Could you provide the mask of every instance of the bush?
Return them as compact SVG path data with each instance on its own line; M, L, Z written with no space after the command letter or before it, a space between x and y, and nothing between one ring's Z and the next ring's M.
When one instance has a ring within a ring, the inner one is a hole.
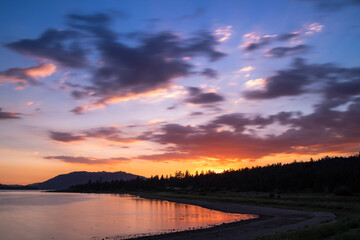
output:
M352 196L353 194L351 190L348 187L342 186L340 187L339 187L334 190L334 194L337 196Z

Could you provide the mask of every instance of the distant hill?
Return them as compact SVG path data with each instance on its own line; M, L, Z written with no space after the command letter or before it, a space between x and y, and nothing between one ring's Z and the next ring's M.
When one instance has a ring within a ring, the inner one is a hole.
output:
M8 185L0 184L0 189L3 190L34 190L37 188L29 186L17 185Z
M79 172L73 172L66 174L62 174L43 182L26 185L29 187L34 187L40 189L46 189L59 190L66 189L73 185L84 184L89 182L89 180L93 182L100 181L106 181L110 182L114 180L132 180L138 178L136 177L144 178L144 177L120 171L118 172L91 172L81 171Z

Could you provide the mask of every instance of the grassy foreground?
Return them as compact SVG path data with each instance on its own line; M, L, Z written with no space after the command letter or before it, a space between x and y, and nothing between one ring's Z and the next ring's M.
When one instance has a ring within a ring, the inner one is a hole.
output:
M213 193L201 192L194 193L180 192L159 192L148 194L156 197L170 197L177 198L201 200L219 202L227 202L262 206L295 209L311 211L319 211L336 213L337 221L329 223L324 223L300 229L278 234L256 238L258 240L313 240L325 239L328 240L356 240L360 239L360 197L356 196L349 196L343 197L326 194L279 194L259 193L217 192Z

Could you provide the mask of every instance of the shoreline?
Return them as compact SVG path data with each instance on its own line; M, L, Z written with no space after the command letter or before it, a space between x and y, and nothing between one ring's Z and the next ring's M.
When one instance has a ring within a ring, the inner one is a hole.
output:
M137 194L140 198L162 200L199 206L205 208L230 213L250 214L259 216L258 218L238 221L230 223L226 223L216 226L204 229L187 230L183 231L167 233L163 233L156 235L136 237L126 239L151 240L172 240L191 239L198 240L205 239L209 240L216 239L230 239L249 240L258 237L287 231L324 222L329 222L335 220L335 214L327 212L315 212L296 210L267 207L262 207L258 206L232 203L212 202L198 200L162 197L155 196L144 194Z

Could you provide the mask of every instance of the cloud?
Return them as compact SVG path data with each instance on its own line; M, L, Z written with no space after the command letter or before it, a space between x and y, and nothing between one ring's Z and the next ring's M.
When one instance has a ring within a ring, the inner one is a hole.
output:
M246 87L249 88L259 88L263 89L266 84L266 79L262 78L257 78L259 79L254 79L248 80L245 84Z
M78 41L76 41L80 36L79 32L68 30L47 29L38 39L23 39L19 41L6 44L5 46L10 49L27 56L39 58L44 59L52 60L63 66L74 68L78 68L83 67L87 65L87 61L85 55L85 50L80 47Z
M60 142L73 142L84 141L88 139L89 138L94 138L105 139L109 141L115 142L126 143L132 143L140 141L140 139L136 138L123 137L119 136L124 133L116 127L101 127L99 128L93 128L88 130L80 131L76 133L64 132L59 132L51 131L49 132L50 136L51 139Z
M209 78L217 78L218 74L219 73L215 70L210 68L206 68L201 72L201 76L202 75Z
M0 82L13 82L23 87L30 84L34 85L39 83L38 78L41 77L46 77L52 75L56 70L56 66L52 64L41 64L33 67L23 68L9 68L8 70L0 72Z
M231 26L227 26L224 28L220 28L215 30L214 35L219 39L216 41L222 42L226 41L231 37L232 33L231 28L232 30L232 26L230 25Z
M101 128L96 128L84 131L83 133L87 136L85 137L94 137L99 138L115 136L121 133L121 131L116 127L99 127Z
M246 66L248 67L244 67L239 70L235 71L238 73L249 72L255 69L255 67L251 66Z
M167 153L158 154L146 155L141 155L134 157L135 159L148 160L158 162L160 162L175 161L187 159L197 159L200 157L198 156L194 156L187 153L180 153L174 152L171 152Z
M72 163L79 164L77 163L91 165L110 164L114 164L127 162L130 160L127 158L122 157L116 158L100 158L88 157L80 156L76 157L72 156L45 156L44 159L51 159L58 160L69 163Z
M190 113L190 116L200 116L204 114L203 112L194 112Z
M87 108L87 106L78 106L73 109L69 111L72 112L75 114L79 115L83 114L83 110L84 112Z
M224 101L224 97L218 94L213 92L203 93L200 88L194 87L188 87L189 95L189 96L185 101L189 103L196 104L208 104Z
M35 67L31 67L27 69L26 69L25 73L29 76L36 77L46 77L52 75L56 70L56 66L53 64L42 64Z
M104 106L111 102L115 102L124 98L132 97L135 98L162 89L170 88L172 83L176 78L185 77L192 75L194 66L184 58L202 56L207 58L211 61L216 61L226 55L214 49L218 44L215 37L209 33L202 32L191 38L184 39L172 32L163 32L151 34L142 34L138 41L138 45L134 47L118 41L117 42L116 33L108 28L109 18L102 15L90 16L70 15L68 25L79 30L87 32L91 34L99 40L96 43L96 48L99 52L100 56L101 65L95 69L91 81L91 85L82 89L73 91L73 95L79 98L89 97L97 100L93 102L92 106L98 105ZM80 113L87 108L85 106L71 110L75 113ZM209 76L214 76L214 72L210 70L203 72ZM97 22L94 20L99 18L103 20Z
M110 15L103 13L93 14L67 14L66 19L68 29L61 30L53 29L48 29L35 39L24 39L6 44L6 47L27 56L54 61L62 67L91 69L87 85L67 84L72 90L72 96L78 99L87 99L92 103L82 106L78 106L70 111L76 114L80 114L84 111L105 107L107 104L130 99L134 99L172 88L175 80L197 74L196 66L186 59L203 57L212 62L222 58L226 55L216 49L219 43L213 34L205 31L199 32L190 37L186 38L170 31L151 33L137 32L133 34L132 43L128 43L124 34L117 33L110 28L113 20ZM54 66L49 64L27 71L18 68L10 69L0 74L6 77L12 77L12 81L23 82L35 82L35 77L47 76L55 70L49 67ZM207 68L199 73L206 77L215 78L217 74L215 70ZM193 14L181 17L185 19L196 18L203 13L204 9L198 9ZM98 59L93 59L94 55Z
M245 159L254 160L277 154L322 154L330 152L341 153L350 153L357 152L360 141L360 129L357 125L360 121L360 67L346 68L329 63L321 64L309 64L303 59L295 59L290 69L276 72L274 76L267 78L263 90L247 91L249 99L268 99L283 96L294 96L304 93L313 92L323 96L321 102L314 106L314 112L307 114L299 112L281 112L271 115L265 116L240 113L234 113L217 116L212 120L200 125L163 124L157 131L143 133L141 139L165 145L164 153L142 156L138 158L154 161L175 161L209 159L219 162L240 161ZM193 94L201 94L201 89L193 88ZM281 126L283 130L271 131L274 126ZM313 83L318 88L313 90Z
M307 64L305 60L300 58L298 58L293 61L291 69L277 71L276 74L266 79L265 84L261 90L248 90L244 92L244 96L248 99L270 99L285 96L297 96L305 93L314 92L309 86L315 83L322 86L324 90L319 93L324 93L326 98L344 97L348 98L359 93L359 77L360 67L348 68L339 67L331 63L321 64Z
M306 45L296 45L298 46L290 47L276 47L266 51L265 55L271 57L279 58L289 56L306 53L307 52L309 51L310 47Z
M84 136L78 135L74 135L70 133L62 132L58 132L50 131L50 138L56 141L63 142L73 142L84 141L86 138Z
M360 95L360 69L358 69L359 73L359 77L353 80L354 81L339 82L333 81L329 82L325 89L324 88L325 95L327 99L347 99L352 96Z
M164 100L170 98L180 98L178 97L187 93L182 86L176 85L172 85L166 88L161 88L154 90L150 90L146 92L136 93L132 93L130 92L125 95L121 96L111 96L106 99L100 99L99 101L91 103L86 105L79 106L69 111L79 115L84 113L82 111L88 110L92 110L99 109L103 108L112 103L123 102L131 100L142 99L143 103L151 103L155 101L159 101Z
M23 114L19 113L8 111L4 112L6 111L2 111L2 108L0 108L0 120L13 119L18 119L22 118L19 116Z
M279 34L269 35L265 35L261 36L255 32L248 33L243 35L243 43L240 47L244 48L244 52L252 52L256 50L261 49L271 44L279 42L298 41L302 39L315 33L321 32L324 26L320 24L315 22L305 26L298 30L293 32L285 33L278 35Z
M360 143L360 130L357 125L360 120L360 98L359 101L351 103L346 110L340 111L322 107L316 107L313 113L306 115L295 112L280 112L276 114L265 117L261 116L249 116L245 114L239 113L228 114L216 117L215 119L205 124L197 126L185 126L177 124L164 124L160 130L147 136L148 140L168 146L167 151L163 154L159 154L140 156L143 159L155 161L172 161L201 159L211 158L221 162L230 160L233 161L240 161L246 159L253 160L280 153L297 154L318 154L332 152L342 152L346 153L358 151L358 147ZM258 137L256 129L269 127L276 122L287 128L277 135L269 134L263 137ZM249 127L256 130L248 132ZM222 128L221 132L218 128Z

